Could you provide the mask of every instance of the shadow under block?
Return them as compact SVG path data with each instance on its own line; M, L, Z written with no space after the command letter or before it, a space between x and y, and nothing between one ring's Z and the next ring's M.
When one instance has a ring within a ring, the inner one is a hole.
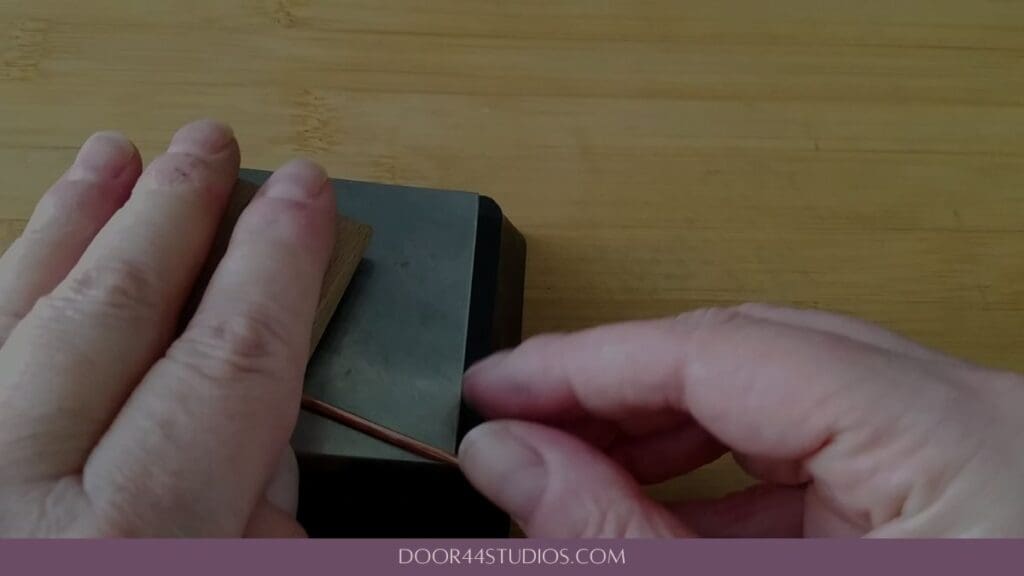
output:
M521 336L525 241L490 199L473 194L333 180L340 212L373 228L373 237L310 363L305 382L305 393L453 454L464 433L479 421L461 402L461 378L466 367L494 351L517 344ZM509 535L509 519L474 491L456 468L429 462L317 416L301 413L292 443L300 462L299 520L313 537L499 537ZM269 176L268 172L243 170L241 179L257 186Z

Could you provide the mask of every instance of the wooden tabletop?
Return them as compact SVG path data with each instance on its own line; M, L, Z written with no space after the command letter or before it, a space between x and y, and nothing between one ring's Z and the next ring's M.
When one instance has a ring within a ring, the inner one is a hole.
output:
M993 0L907 0L900 3L817 0L704 2L673 0L533 0L509 2L450 0L79 2L0 1L0 238L13 238L38 198L74 156L76 145L97 129L119 129L134 138L148 159L158 153L178 125L200 116L216 116L235 125L247 167L272 168L299 153L317 159L336 177L476 191L494 197L530 242L524 330L529 334L752 300L835 309L860 315L960 356L1012 369L1024 366L1024 3ZM720 491L742 481L726 463L676 489L683 496Z

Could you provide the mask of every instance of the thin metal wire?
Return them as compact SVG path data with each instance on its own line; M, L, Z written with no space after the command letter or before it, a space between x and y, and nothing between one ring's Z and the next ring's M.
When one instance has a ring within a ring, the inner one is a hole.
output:
M302 409L325 418L343 426L350 428L405 451L433 461L457 467L459 462L454 455L358 416L347 411L304 394L301 403Z

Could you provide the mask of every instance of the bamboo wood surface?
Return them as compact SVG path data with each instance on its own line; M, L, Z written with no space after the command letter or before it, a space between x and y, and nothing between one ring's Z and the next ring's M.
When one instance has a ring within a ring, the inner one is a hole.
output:
M0 0L0 238L13 239L44 189L72 159L77 145L96 129L120 129L134 138L148 159L160 151L176 126L198 116L216 116L235 125L247 168L272 168L300 153L323 163L334 177L471 190L495 197L529 241L525 322L527 334L753 300L836 309L868 318L957 355L1007 368L1024 370L1024 3L994 0L909 0L902 2L815 0L702 2L683 0L532 0L496 2L461 0L91 1ZM726 462L669 488L669 494L688 496L721 492L745 481Z

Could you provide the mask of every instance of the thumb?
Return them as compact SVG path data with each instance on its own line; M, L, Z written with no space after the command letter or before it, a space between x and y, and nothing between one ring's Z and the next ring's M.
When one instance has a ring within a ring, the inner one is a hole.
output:
M494 421L482 425L469 432L461 444L459 456L462 469L471 483L482 493L505 511L532 537L576 538L613 537L668 537L691 535L674 516L643 493L639 485L611 460L585 443L563 432L537 424L513 421Z

